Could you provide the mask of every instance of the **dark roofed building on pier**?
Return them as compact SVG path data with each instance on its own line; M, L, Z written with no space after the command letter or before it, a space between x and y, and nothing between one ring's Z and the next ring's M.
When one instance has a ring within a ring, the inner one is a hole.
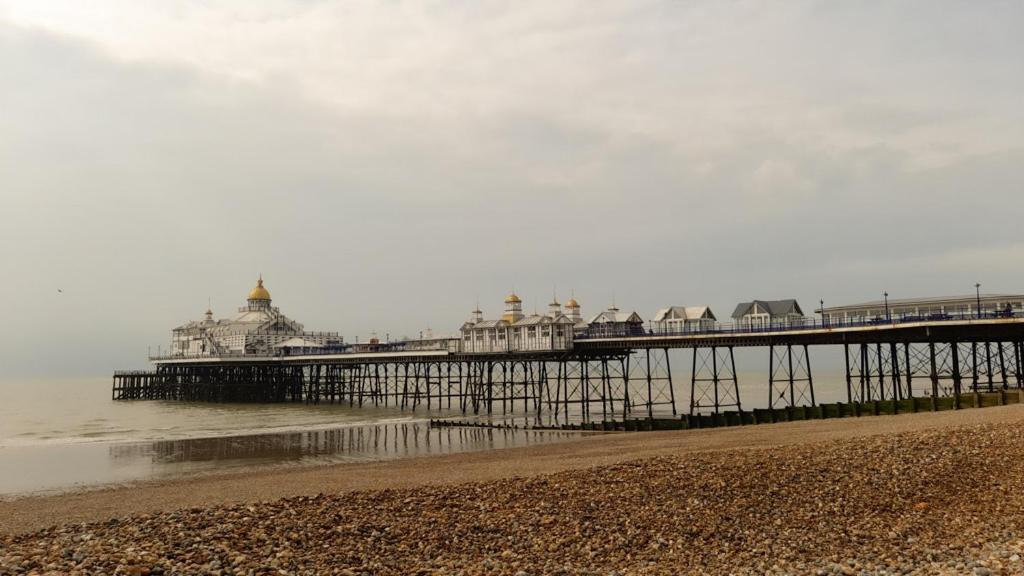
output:
M805 319L804 313L795 299L785 299L781 300L755 300L738 304L732 315L734 322L741 327L752 329L767 328L775 326L781 326L802 325Z

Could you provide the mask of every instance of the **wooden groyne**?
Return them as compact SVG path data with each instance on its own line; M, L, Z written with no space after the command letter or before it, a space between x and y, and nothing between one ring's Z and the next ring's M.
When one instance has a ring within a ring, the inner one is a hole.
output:
M967 393L957 396L913 398L897 401L887 400L847 403L841 402L808 406L767 409L755 409L748 411L728 411L712 414L683 415L675 418L638 418L554 424L520 423L505 421L434 419L430 421L431 426L450 427L476 427L510 429L598 431L643 431L696 429L751 425L798 421L928 412L990 407L1024 403L1024 390L1012 389L992 392Z

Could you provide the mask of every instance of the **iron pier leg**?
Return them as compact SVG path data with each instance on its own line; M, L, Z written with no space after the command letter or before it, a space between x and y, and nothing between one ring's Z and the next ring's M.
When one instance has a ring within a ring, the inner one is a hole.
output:
M674 393L674 387L672 377L670 362L669 349L664 347L663 351L665 359L665 365L667 377L667 383L668 385L673 416L677 415L676 403ZM1018 380L1020 379L1020 375L1018 373Z
M651 361L651 352L650 348L646 348L646 372L647 394L647 410L649 419L653 419L653 403L652 388Z
M487 376L487 383L486 387L487 399L487 413L489 417L492 413L493 407L493 363L489 361L486 366Z
M1021 364L1022 360L1022 344L1019 342L1015 342L1015 374L1018 388L1024 388L1024 375L1022 375L1022 368Z
M812 408L816 406L815 394L814 390L813 379L808 345L804 344L804 350L805 356L804 356L807 375L808 386L809 390L811 404ZM737 388L737 397L738 395L738 386Z
M689 412L691 416L694 414L696 401L695 395L696 391L697 369L697 362L698 348L694 347L693 350L693 365L691 375L691 385L690 406L690 410Z
M742 413L740 394L738 387L738 377L736 371L734 356L734 351L732 346L728 346L730 363L733 380L736 403L737 411ZM813 387L812 389L812 404L813 402ZM742 416L741 418L741 424L742 422ZM809 365L808 370L809 372Z
M711 350L713 371L714 397L714 414L718 414L720 409L719 390L719 380L720 382L717 358L717 347L712 346Z
M961 399L961 388L962 384L961 379L959 355L959 345L954 342L951 346L952 366L954 390L954 409L960 409Z
M896 342L890 343L890 376L893 389L894 413L898 412L898 403L902 398L902 392L901 379L899 367L899 356Z
M985 349L986 363L987 377L988 391L990 392L994 391L994 386L992 366L992 357L991 353L990 342L985 342Z
M786 349L788 370L789 400L789 407L795 407L794 376L792 357L792 346L787 343Z
M971 342L972 366L972 390L974 393L978 393L979 377L979 371L977 349L977 342Z
M559 359L556 364L557 367L554 406L554 415L556 419L559 417L561 405L561 391L564 369L564 359Z
M904 344L904 359L906 378L906 389L908 399L913 399L912 376L912 370L910 360L910 348L911 344L908 342Z
M611 389L610 382L607 357L601 360L601 365L602 401L602 419L607 421L608 407L607 402L610 398L611 394L610 387Z
M935 412L938 408L938 381L939 379L936 360L935 347L935 342L929 342L930 372L932 387L932 408Z
M861 387L860 402L863 402L872 400L869 377L870 379L870 370L868 358L868 344L861 344L861 357L860 386Z
M876 343L876 352L878 376L878 384L879 400L885 401L886 396L884 378L884 364L882 354L882 348L881 343Z
M1004 355L1004 342L997 342L998 352L998 359L1002 385L1002 389L1006 389L1008 386L1008 380L1005 360Z
M543 395L547 402L547 405L550 410L550 388L546 361L541 361L539 368L540 374L539 384L543 391ZM536 406L536 415L538 419L541 417L542 407L542 394L538 391Z
M852 381L849 352L849 345L845 343L843 344L844 350L845 372L847 396L848 398L848 403L853 404L852 389Z

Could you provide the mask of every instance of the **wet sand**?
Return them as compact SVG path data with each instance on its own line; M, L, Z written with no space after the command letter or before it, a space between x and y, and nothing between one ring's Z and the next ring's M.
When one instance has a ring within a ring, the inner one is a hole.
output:
M296 469L246 472L167 481L155 481L53 496L27 497L0 502L0 533L22 533L60 524L88 522L195 507L273 500L284 497L438 485L534 476L660 456L676 456L707 451L765 448L988 423L1024 423L1024 404L1001 407L943 412L786 423L735 428L664 432L587 435L561 443L491 451L360 464L339 464Z

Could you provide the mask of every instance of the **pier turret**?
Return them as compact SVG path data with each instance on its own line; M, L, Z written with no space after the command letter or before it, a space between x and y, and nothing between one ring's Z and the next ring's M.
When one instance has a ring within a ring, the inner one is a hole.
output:
M270 307L272 301L270 293L263 285L262 275L260 275L256 286L249 293L247 300L249 310L259 310L271 308Z
M553 318L558 318L562 313L561 305L555 296L549 305L549 316Z
M583 321L582 320L580 303L573 297L566 304L566 314L574 323Z
M472 325L483 321L483 313L480 309L478 304L475 309L471 312L471 316L469 321Z
M514 292L505 299L505 311L502 317L503 320L509 323L513 323L523 318L524 316L522 309L522 301Z

